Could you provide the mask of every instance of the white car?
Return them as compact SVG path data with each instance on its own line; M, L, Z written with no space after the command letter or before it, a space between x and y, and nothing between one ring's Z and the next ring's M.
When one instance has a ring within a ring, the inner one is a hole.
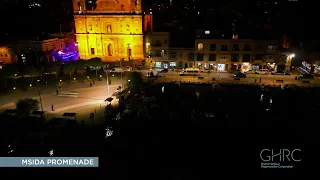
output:
M130 66L126 66L122 69L124 69L124 71L132 71L132 67Z
M269 73L269 70L267 69L261 69L257 71L256 70L257 74L264 74L265 75Z
M256 74L256 71L252 70L248 70L248 71L243 72L246 74Z

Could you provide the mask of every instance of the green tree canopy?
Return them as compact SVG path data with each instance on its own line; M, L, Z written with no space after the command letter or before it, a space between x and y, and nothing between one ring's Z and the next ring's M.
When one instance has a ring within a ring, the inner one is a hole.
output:
M87 61L87 64L88 66L99 67L103 65L102 59L100 58L96 58L98 57L94 58L93 58Z
M31 111L35 111L39 109L39 101L35 99L27 98L23 99L20 99L16 104L17 115L20 116L26 116L30 115Z
M36 75L41 71L34 66L32 65L26 67L26 73L25 71L26 75L32 75L30 76Z
M129 83L129 85L137 87L140 87L141 86L143 81L142 78L141 74L138 72L129 72L127 75L127 80Z

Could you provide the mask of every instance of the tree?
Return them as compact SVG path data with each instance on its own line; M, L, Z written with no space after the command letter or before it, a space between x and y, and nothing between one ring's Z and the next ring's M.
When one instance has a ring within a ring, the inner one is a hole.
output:
M95 67L96 72L96 76L98 74L98 70L103 64L102 59L100 58L95 57L97 58L93 58L89 60L88 59L87 65L90 66Z
M83 70L85 68L86 64L87 63L83 60L77 60L73 62L74 64L74 69L75 67L74 71L74 75L77 75L78 74L78 70L80 69Z
M20 99L16 104L17 115L20 116L26 116L30 115L31 111L35 111L39 109L39 101L35 99L27 98L23 99Z
M33 78L35 74L36 75L41 71L34 66L32 64L31 66L27 66L26 69L25 73L28 75L30 75L32 79L32 83L33 82Z
M140 73L138 72L129 72L127 75L127 77L128 85L132 87L137 90L139 90L141 86L143 81Z
M67 63L69 64L64 64L63 67L64 72L69 73L71 77L71 72L75 69L75 64L73 63Z
M61 64L60 64L57 62L49 62L45 64L44 69L45 67L45 72L49 73L53 73L54 72L56 76L57 79L57 75L61 69Z
M5 82L4 86L5 86L6 89L7 87L7 79L12 78L13 78L13 79L16 84L14 77L14 76L18 71L18 69L16 65L14 64L9 64L11 65L6 65L4 68L3 66L1 70L0 68L0 79L3 79Z

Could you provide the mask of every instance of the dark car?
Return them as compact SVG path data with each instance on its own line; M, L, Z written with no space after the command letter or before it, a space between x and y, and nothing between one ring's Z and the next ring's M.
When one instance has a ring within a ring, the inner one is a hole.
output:
M168 69L164 69L159 72L161 73L167 73L168 71Z
M312 79L315 77L313 75L309 74L301 74L300 77L302 79Z
M275 75L290 75L290 73L288 72L283 71L279 70L281 71L274 71L270 74Z
M239 72L237 73L236 74L235 72L234 77L245 78L246 76L246 74Z

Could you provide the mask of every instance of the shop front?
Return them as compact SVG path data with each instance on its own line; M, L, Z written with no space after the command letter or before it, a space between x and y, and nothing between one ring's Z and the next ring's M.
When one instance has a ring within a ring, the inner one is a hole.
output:
M197 68L202 69L203 69L203 64L199 62L198 64L197 62Z
M155 64L154 67L154 68L159 69L164 69L175 68L176 66L176 62L161 61L157 61L153 64Z
M268 69L272 71L276 71L276 64L274 63L267 63L266 66L265 70L266 69Z
M250 70L250 65L247 61L246 63L242 63L242 71L245 72L249 70Z
M160 62L155 62L155 68L162 68L162 63Z
M219 72L223 72L227 71L228 65L226 64L217 64L217 71Z
M176 62L170 62L170 69L175 69L176 67Z
M253 64L252 67L253 72L254 71L258 71L260 69L258 64Z
M233 71L234 71L238 69L238 64L234 63L232 65L231 63L230 70Z
M209 69L212 70L216 69L215 68L215 65L212 63L209 64Z

